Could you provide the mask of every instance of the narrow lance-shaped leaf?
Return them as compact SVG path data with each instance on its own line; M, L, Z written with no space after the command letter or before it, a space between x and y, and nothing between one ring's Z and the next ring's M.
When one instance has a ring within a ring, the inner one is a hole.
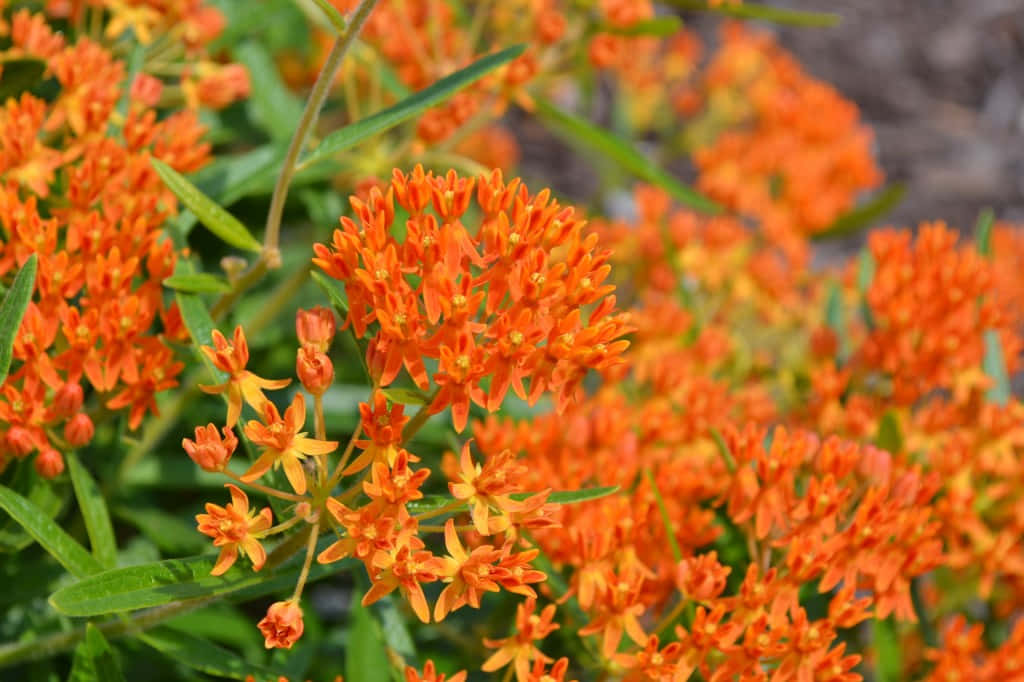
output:
M526 46L517 45L479 59L472 64L443 78L391 107L349 125L328 135L314 151L301 161L299 168L306 167L352 147L362 141L391 128L435 105L439 104L457 92L483 77L488 73L521 55Z
M889 452L894 455L898 455L903 451L904 443L898 415L893 411L889 409L882 417L879 424L878 433L876 437L876 444L881 448Z
M256 41L248 40L235 48L234 55L248 70L253 81L250 98L246 101L253 119L273 140L282 142L290 139L302 115L304 105L287 87L282 80L271 55L266 46Z
M69 452L66 456L73 487L86 527L93 555L106 569L116 566L117 551L116 542L110 517L104 497L95 481L83 465L75 452Z
M296 0L296 3L303 12L312 20L326 30L339 34L344 33L347 23L343 15L327 0Z
M619 486L606 486L564 491L554 491L548 497L546 501L561 504L571 504L598 499L613 494L619 490ZM409 502L407 506L410 512L418 514L435 510L452 503L453 498L443 495L427 495L420 499ZM537 493L524 492L511 494L510 497L515 500L522 501ZM460 511L465 505L452 509L453 513Z
M228 375L220 370L198 349L202 346L212 346L212 332L215 328L212 318L207 308L198 295L178 292L176 298L181 314L197 352L212 374L218 384L227 381Z
M673 35L683 27L683 21L676 15L667 15L639 21L623 27L609 25L602 28L607 32L620 35L635 36L646 36L665 37Z
M220 277L207 273L196 273L192 274L178 274L172 275L163 280L164 286L179 291L190 293L225 293L230 291L230 285Z
M631 145L617 136L580 117L560 109L538 97L535 102L538 116L556 132L572 142L602 155L641 179L661 187L678 200L697 210L707 213L719 213L723 210L718 204L682 183L655 164Z
M813 240L820 241L838 237L847 236L855 233L887 215L895 206L899 204L905 194L905 187L899 183L888 186L868 201L854 208L838 218L824 230L811 236Z
M75 650L71 671L68 678L68 682L121 682L125 680L114 650L97 627L91 623L86 626L86 634L84 639Z
M873 639L877 653L876 678L880 682L893 682L904 679L901 647L893 618L888 618L883 620L876 619L872 621Z
M992 255L992 243L991 245L992 234L995 218L994 212L990 209L985 209L979 214L975 228L975 236L978 252L983 256L990 259Z
M391 678L387 663L388 659L387 651L379 628L368 609L361 605L358 599L353 599L349 610L350 620L348 631L346 655L345 678L365 682L388 682Z
M220 576L210 575L217 556L204 555L182 559L175 559L111 570L82 579L55 592L49 602L62 614L78 617L89 617L159 606L181 600L210 597L231 596L250 598L293 588L301 567L303 557L295 556L276 570L253 571L250 566L236 565ZM310 571L309 580L316 580L346 568L344 561L328 565L314 564ZM328 547L333 538L324 537L318 550Z
M83 547L72 538L41 510L25 498L4 486L0 486L0 506L18 523L51 555L73 575L80 578L100 572L102 568L101 564Z
M405 405L428 405L431 401L431 397L423 391L413 388L400 388L393 387L382 389L382 392L390 401Z
M984 336L985 353L983 359L983 368L985 372L994 382L987 392L987 398L990 402L1004 406L1009 402L1012 392L1000 338L996 330L990 329L985 331Z
M713 12L734 18L758 20L774 23L806 27L833 27L841 21L841 17L837 14L793 10L766 5L747 2L739 3L721 3L713 4L706 0L665 0L666 4L683 9Z
M237 654L205 639L168 626L163 626L147 631L140 636L141 640L170 659L197 671L215 676L239 680L253 679L259 682L270 682L278 680L281 673L246 661Z
M6 380L12 359L13 345L34 289L37 266L37 254L32 254L18 272L10 288L0 303L0 386Z
M207 228L226 243L241 249L258 252L262 249L262 245L247 229L244 225L228 212L204 194L183 176L166 164L154 158L150 162L166 185L184 205L188 207Z

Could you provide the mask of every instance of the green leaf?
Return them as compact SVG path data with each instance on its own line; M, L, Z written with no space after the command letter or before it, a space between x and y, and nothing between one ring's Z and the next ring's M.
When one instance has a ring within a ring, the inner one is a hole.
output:
M745 0L742 4L720 4L713 6L706 0L664 0L665 4L683 9L712 12L739 19L750 19L780 24L807 27L830 27L838 25L841 20L840 15L833 13L825 13L790 10L767 5L750 3Z
M179 291L190 293L224 293L230 291L231 287L224 279L208 273L196 273L192 274L177 274L167 277L163 282L164 286Z
M68 682L124 682L124 677L114 650L97 627L91 623L86 626L86 634L84 639L75 650L72 667Z
M157 509L142 508L134 507L114 507L113 512L116 517L136 527L160 549L173 554L186 554L201 551L206 547L206 538L196 532L195 524Z
M104 568L111 568L116 565L117 555L117 547L112 525L104 497L95 481L83 465L74 451L66 454L71 480L83 519L85 523L93 555Z
M59 482L47 480L38 475L31 463L26 460L19 460L11 467L15 473L8 481L9 488L24 497L47 517L52 519L57 515L63 506L65 499L64 494L57 494L63 489ZM7 517L0 522L0 552L17 552L31 544L35 540L13 518Z
M991 240L995 217L994 212L990 209L985 209L979 214L975 228L975 239L978 251L981 255L987 258L992 258L992 247Z
M415 658L416 652L415 644L405 620L399 611L391 595L387 595L374 604L374 612L379 620L384 641L388 647L404 658L409 659Z
M546 501L561 504L573 504L597 499L605 497L615 493L619 490L619 486L605 486L599 487L586 488L578 490L558 491L552 492ZM525 499L535 493L519 493L511 495L514 499Z
M256 41L245 41L234 50L234 57L247 67L253 82L248 103L253 119L275 141L285 142L290 139L303 113L303 103L290 91L280 78L280 73L267 48Z
M212 332L215 328L211 315L202 300L195 294L177 292L176 298L183 320L189 332L197 353L213 375L216 385L228 381L228 375L219 369L199 350L201 346L213 346Z
M882 417L879 424L879 429L876 438L876 445L896 456L903 451L904 443L898 414L892 410L888 410Z
M345 656L345 679L354 680L361 682L388 682L391 678L388 664L388 654L379 627L367 609L360 604L359 600L354 598L349 611L350 619Z
M0 506L35 539L38 543L73 575L80 578L97 573L103 569L100 563L62 529L41 509L25 498L4 486L0 486Z
M336 281L318 272L310 272L311 277L325 293L328 297L332 305L336 308L343 318L348 316L349 312L349 308L344 290Z
M546 501L561 504L571 504L598 499L613 494L619 490L619 486L606 486L564 491L554 491L548 497ZM433 511L454 502L452 497L444 495L426 495L422 498L407 503L408 510L412 513L418 514ZM538 493L525 492L511 494L510 497L515 500L522 501ZM466 506L452 509L452 513L456 513Z
M293 588L301 568L303 556L296 556L274 571L254 572L250 566L237 564L220 577L210 575L217 556L204 555L182 559L175 559L111 570L84 579L60 589L50 597L50 603L60 612L68 616L87 617L130 611L157 606L180 600L229 595L250 598ZM345 568L344 561L328 565L314 564L310 571L310 580L316 580ZM321 540L322 548L326 548L332 538Z
M989 402L1004 406L1009 402L1012 393L1002 346L997 330L990 329L985 331L984 335L985 353L983 359L983 368L985 372L995 383L989 389L986 396Z
M349 149L360 142L401 123L429 108L442 102L495 69L519 56L525 49L525 45L517 45L479 59L472 64L441 79L393 106L351 124L328 135L314 151L301 161L300 169L328 158L337 153Z
M431 397L421 390L414 388L387 388L382 390L383 393L390 401L404 405L428 405L431 401Z
M262 251L262 245L247 229L242 223L200 191L188 180L168 165L152 157L151 163L166 185L198 218L209 230L229 245L245 250L256 252Z
M877 655L876 679L880 682L894 682L904 679L901 646L892 617L884 620L872 619L873 642Z
M836 282L831 282L828 290L825 307L825 317L826 325L836 334L841 337L845 332L845 328L842 309L842 293L840 288Z
M296 0L297 7L313 21L325 30L341 35L345 30L347 22L340 12L327 0Z
M861 296L860 312L864 322L869 330L875 328L875 322L873 314L867 299L867 294L870 289L875 273L877 266L872 253L867 249L863 249L858 256L857 275L857 289Z
M869 201L856 207L838 218L824 230L811 236L813 240L818 241L851 235L870 225L883 217L899 204L905 194L906 190L904 185L897 183L888 186L878 193Z
M46 64L43 60L31 57L0 60L0 71L2 71L2 78L0 78L0 103L9 98L17 98L24 92L29 90L41 80L46 68Z
M13 346L18 331L34 290L37 266L37 254L32 254L16 275L12 284L0 304L0 386L6 381L12 360Z
M684 24L680 17L673 15L667 15L639 21L625 27L613 26L605 26L602 30L614 34L630 36L644 36L665 37L672 36L682 28Z
M245 680L248 675L252 675L258 681L276 681L281 673L247 662L234 652L212 643L208 640L172 627L162 626L147 631L140 636L141 640L167 657L192 669L208 674L232 679Z
M705 213L719 213L723 210L718 204L673 177L655 164L626 141L586 120L556 107L543 99L536 98L536 112L542 121L568 141L597 153L616 163L624 169L643 180L662 187L679 201Z

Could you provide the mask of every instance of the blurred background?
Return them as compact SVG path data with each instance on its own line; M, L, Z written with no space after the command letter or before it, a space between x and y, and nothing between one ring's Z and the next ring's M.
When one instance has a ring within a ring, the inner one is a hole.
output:
M796 9L835 12L844 17L839 27L816 30L777 28L781 43L795 54L808 72L830 83L859 105L863 119L875 130L880 161L889 181L904 182L908 191L890 219L905 226L942 217L955 228L971 228L981 208L993 207L998 218L1024 223L1024 0L885 0L849 1L793 0L785 4Z

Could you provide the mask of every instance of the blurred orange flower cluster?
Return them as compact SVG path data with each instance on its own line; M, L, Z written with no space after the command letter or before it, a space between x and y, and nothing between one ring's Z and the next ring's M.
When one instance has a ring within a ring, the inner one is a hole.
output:
M126 65L99 42L84 36L71 43L52 29L45 16L20 9L0 29L9 42L0 59L41 62L44 77L56 81L56 95L45 99L28 92L7 100L0 113L0 275L19 268L34 253L39 259L36 290L13 349L17 367L1 388L0 417L5 425L0 443L0 467L37 451L36 470L50 478L64 469L60 451L88 444L94 431L91 415L96 409L128 410L130 428L137 428L145 412L156 412L154 395L173 386L182 367L163 340L187 337L176 308L165 304L160 282L174 271L176 256L169 240L160 237L161 226L177 205L150 165L150 158L160 159L183 173L197 169L209 160L209 145L202 141L203 129L194 110L158 111L163 83L145 71L130 79ZM215 12L195 1L154 8L142 2L135 12L125 3L111 3L107 35L117 36L130 18L135 33L182 41L183 49L197 50L219 30ZM82 3L50 3L49 11L74 21L90 10ZM241 87L229 100L246 92ZM94 406L84 407L95 396Z

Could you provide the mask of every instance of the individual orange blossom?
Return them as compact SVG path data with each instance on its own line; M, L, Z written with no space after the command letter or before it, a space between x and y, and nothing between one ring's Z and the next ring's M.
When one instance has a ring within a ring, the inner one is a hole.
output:
M248 496L234 484L225 484L230 492L232 501L223 507L210 503L205 504L207 514L200 514L196 516L199 532L214 538L214 546L222 548L211 574L220 575L227 571L235 562L239 554L250 557L255 571L261 570L266 558L266 553L258 538L260 533L270 528L273 522L271 509L267 507L257 513L250 511Z
M274 380L264 379L245 369L249 359L248 345L242 327L238 325L234 332L232 341L228 342L219 330L213 330L212 335L214 347L204 346L200 349L217 369L229 374L228 382L214 386L199 385L203 391L209 393L226 393L228 404L226 424L229 428L236 424L241 413L243 401L261 413L268 402L263 393L264 389L272 390L282 388L290 384L290 379Z
M324 441L306 437L306 433L301 431L306 419L305 400L301 393L296 393L283 418L274 404L268 401L264 402L262 412L263 422L251 419L244 428L245 435L255 444L263 448L259 457L241 477L243 481L250 482L260 478L272 467L282 466L289 482L297 494L304 494L307 489L306 477L302 462L307 455L325 455L335 450L339 444L335 441Z

